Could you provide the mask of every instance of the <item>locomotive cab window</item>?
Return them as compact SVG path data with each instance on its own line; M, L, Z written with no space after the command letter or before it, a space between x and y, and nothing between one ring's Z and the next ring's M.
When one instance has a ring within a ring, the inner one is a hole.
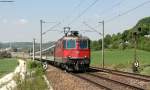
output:
M88 48L88 40L80 40L79 43L80 43L80 47L81 49Z
M66 42L66 40L64 40L63 43L63 47L66 48L67 47Z
M76 46L76 41L74 40L67 40L67 47L68 49L73 48L77 47Z

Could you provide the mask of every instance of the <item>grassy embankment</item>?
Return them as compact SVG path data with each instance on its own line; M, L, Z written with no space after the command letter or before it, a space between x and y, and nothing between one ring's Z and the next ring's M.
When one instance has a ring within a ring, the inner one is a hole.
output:
M41 63L40 63L36 61L34 62L30 60L28 60L27 65L27 71L28 75L27 73L25 80L21 80L20 77L16 76L15 79L17 83L17 85L16 90L47 90L48 87L43 77L44 73L44 71L42 67Z
M17 62L18 62L16 58L3 58L5 59L0 59L0 77L1 77L9 73L14 71L17 66Z
M124 69L131 68L132 63L134 59L134 50L132 49L128 49L126 50L105 50L105 66L110 68L117 69ZM144 74L149 74L150 76L150 52L141 50L137 50L137 55L140 63L141 69L141 73ZM101 51L92 51L91 56L91 65L98 66L102 66L102 60Z

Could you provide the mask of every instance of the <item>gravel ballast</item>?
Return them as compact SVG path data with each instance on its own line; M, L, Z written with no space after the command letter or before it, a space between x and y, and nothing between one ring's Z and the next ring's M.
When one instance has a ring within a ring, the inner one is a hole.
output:
M46 70L46 75L49 81L53 88L53 90L105 90L103 89L95 86L95 85L88 82L72 75L55 67L51 66L49 66L47 72Z

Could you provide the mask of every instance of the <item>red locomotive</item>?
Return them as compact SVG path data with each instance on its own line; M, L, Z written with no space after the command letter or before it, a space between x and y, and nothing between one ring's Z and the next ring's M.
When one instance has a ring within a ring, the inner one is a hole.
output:
M66 34L65 36L58 40L58 42L57 42L55 47L54 48L54 62L58 64L60 65L58 66L60 66L68 71L80 71L87 70L90 64L90 41L88 37L81 36L81 34L79 37L78 31L71 31L70 34Z

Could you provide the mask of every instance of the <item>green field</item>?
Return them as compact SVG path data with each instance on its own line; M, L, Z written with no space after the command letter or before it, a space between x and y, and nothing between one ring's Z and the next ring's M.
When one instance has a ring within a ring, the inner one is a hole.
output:
M4 59L0 59L0 77L2 77L4 75L14 71L14 70L17 65L17 59L13 58L8 58Z
M129 49L125 50L105 50L105 66L109 68L121 67L124 68L130 68L132 64L132 63L134 60L134 50L132 49ZM146 65L150 65L150 52L141 50L137 50L137 54L139 62L140 62L140 66L142 67ZM101 53L102 55L101 51L92 51L91 56L91 65L94 66L92 65L97 66L102 66L102 57ZM147 71L149 70L144 70Z

